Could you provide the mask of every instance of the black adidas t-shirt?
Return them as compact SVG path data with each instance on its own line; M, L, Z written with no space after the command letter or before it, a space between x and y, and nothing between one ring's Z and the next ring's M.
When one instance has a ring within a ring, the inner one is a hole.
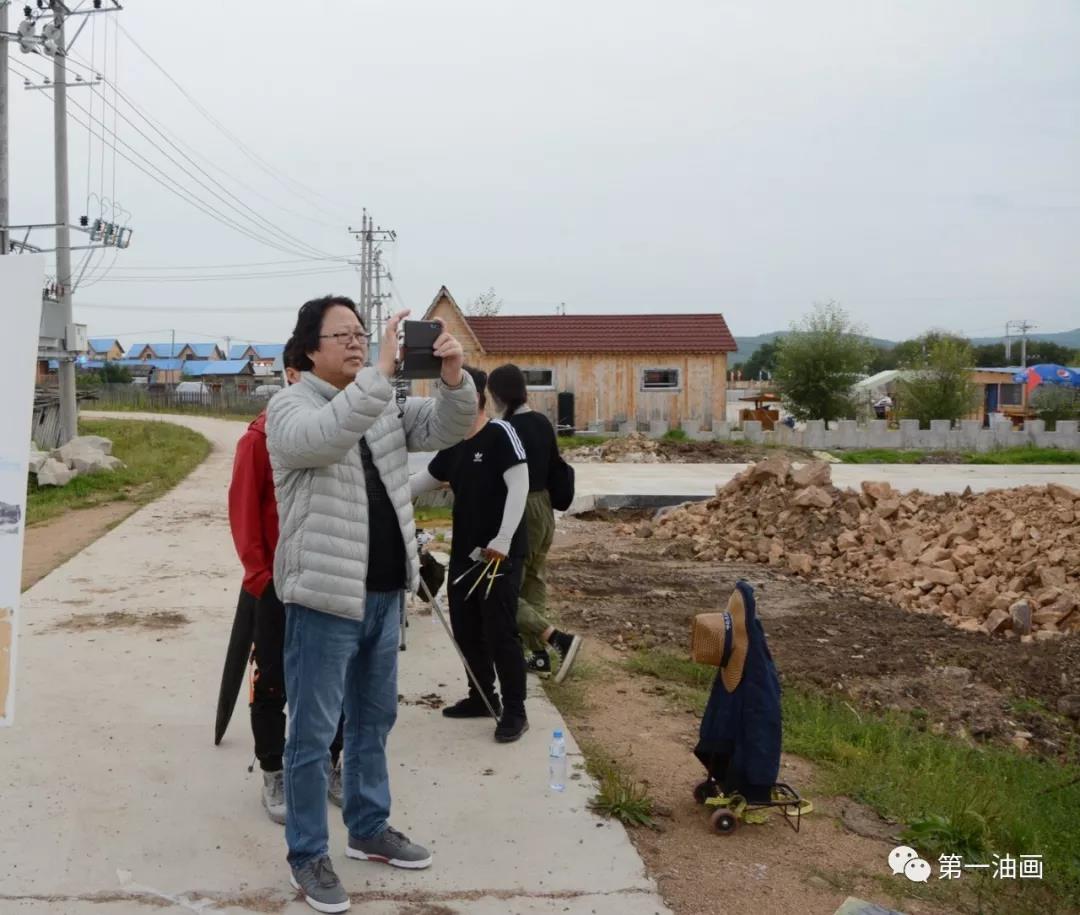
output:
M551 423L546 416L535 411L514 413L508 421L518 434L525 448L529 467L529 492L543 491L547 489L551 465L559 460L557 439Z
M438 453L428 466L431 477L449 484L454 494L451 564L457 566L470 563L469 555L476 547L485 548L499 532L508 491L502 475L511 467L526 462L526 452L517 434L509 424L501 420L491 420L476 435ZM519 558L525 556L528 547L524 516L512 539L509 556Z

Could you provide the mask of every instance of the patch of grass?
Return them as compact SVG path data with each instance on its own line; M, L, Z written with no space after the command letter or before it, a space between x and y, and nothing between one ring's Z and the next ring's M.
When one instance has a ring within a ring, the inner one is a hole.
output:
M944 464L946 457L954 458L956 463L979 465L1080 464L1080 451L1025 446L1005 449L984 453L964 453L956 455L941 453ZM882 449L834 452L841 462L851 464L905 464L934 463L935 452L927 452L916 450Z
M1044 881L1023 880L1007 894L998 892L1002 908L983 908L979 911L1024 912L1078 911L1080 902L1080 765L1062 764L998 747L974 747L953 738L928 732L915 715L861 713L842 701L787 685L783 694L784 750L815 762L821 792L848 796L907 825L911 843L933 862L941 852L989 859L994 855L1044 855ZM661 649L635 653L623 662L627 670L666 682L704 705L716 670Z
M581 435L564 436L560 435L557 439L559 449L564 450L582 447L592 447L601 445L608 440L611 436Z
M1017 465L1034 464L1080 464L1080 451L1044 448L1031 447L1012 448L989 452L968 455L968 463L975 464Z
M589 802L590 809L603 816L617 819L625 825L631 827L650 827L654 826L653 811L654 803L645 784L635 780L613 760L605 760L589 764L589 771L598 781L598 792Z
M892 449L869 449L858 451L843 451L835 453L842 463L855 464L918 464L924 456L924 452Z
M561 683L556 683L550 678L543 681L548 697L564 716L579 717L586 713L589 707L587 683L596 678L600 671L596 664L580 656L575 663L571 674Z
M681 428L672 428L663 434L662 439L666 441L679 442L686 442L691 440L689 434Z
M1001 855L1042 854L1045 864L1044 885L1063 903L1080 907L1080 823L1075 812L1080 809L1080 765L1065 765L994 747L971 747L955 739L920 731L916 723L901 715L875 716L857 713L839 701L789 688L784 691L784 749L816 762L826 790L858 799L883 815L908 823L914 847L928 855L952 841L958 844L947 853L963 854L965 850Z
M43 522L71 510L114 501L131 501L140 505L154 500L175 486L207 457L211 445L205 437L189 429L169 423L120 420L86 420L79 423L79 434L104 436L113 442L113 454L126 464L122 469L76 477L64 487L39 487L32 476L29 481L26 522L30 525Z

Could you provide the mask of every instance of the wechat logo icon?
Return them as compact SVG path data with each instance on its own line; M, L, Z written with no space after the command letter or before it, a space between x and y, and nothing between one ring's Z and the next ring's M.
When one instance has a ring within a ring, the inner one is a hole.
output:
M932 870L931 865L925 860L921 858L916 850L907 846L898 846L889 853L888 860L889 865L894 875L904 874L911 882L927 882L931 876Z

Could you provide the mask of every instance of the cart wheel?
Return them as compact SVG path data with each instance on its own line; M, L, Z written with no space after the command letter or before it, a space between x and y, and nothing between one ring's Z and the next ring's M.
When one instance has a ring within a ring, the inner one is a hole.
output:
M738 821L733 811L728 808L719 808L710 816L710 822L715 832L721 835L731 835L736 829Z
M696 803L702 806L708 799L720 796L720 791L719 786L713 781L708 779L699 783L693 790L693 796Z

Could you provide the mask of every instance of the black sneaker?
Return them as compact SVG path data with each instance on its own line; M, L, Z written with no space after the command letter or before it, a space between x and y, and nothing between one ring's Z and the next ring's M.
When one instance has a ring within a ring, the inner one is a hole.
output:
M556 630L549 639L549 643L555 651L561 661L554 679L556 683L561 683L569 673L583 642L582 637Z
M443 716L455 719L478 718L490 717L491 714L481 696L471 695L470 696L442 709ZM497 715L501 715L501 705L497 697L492 697L490 701Z
M524 714L505 713L500 719L495 731L495 741L502 743L508 743L516 741L529 729L529 724Z
M538 674L542 679L550 676L552 670L550 657L546 651L541 650L532 653L526 662L527 671Z

